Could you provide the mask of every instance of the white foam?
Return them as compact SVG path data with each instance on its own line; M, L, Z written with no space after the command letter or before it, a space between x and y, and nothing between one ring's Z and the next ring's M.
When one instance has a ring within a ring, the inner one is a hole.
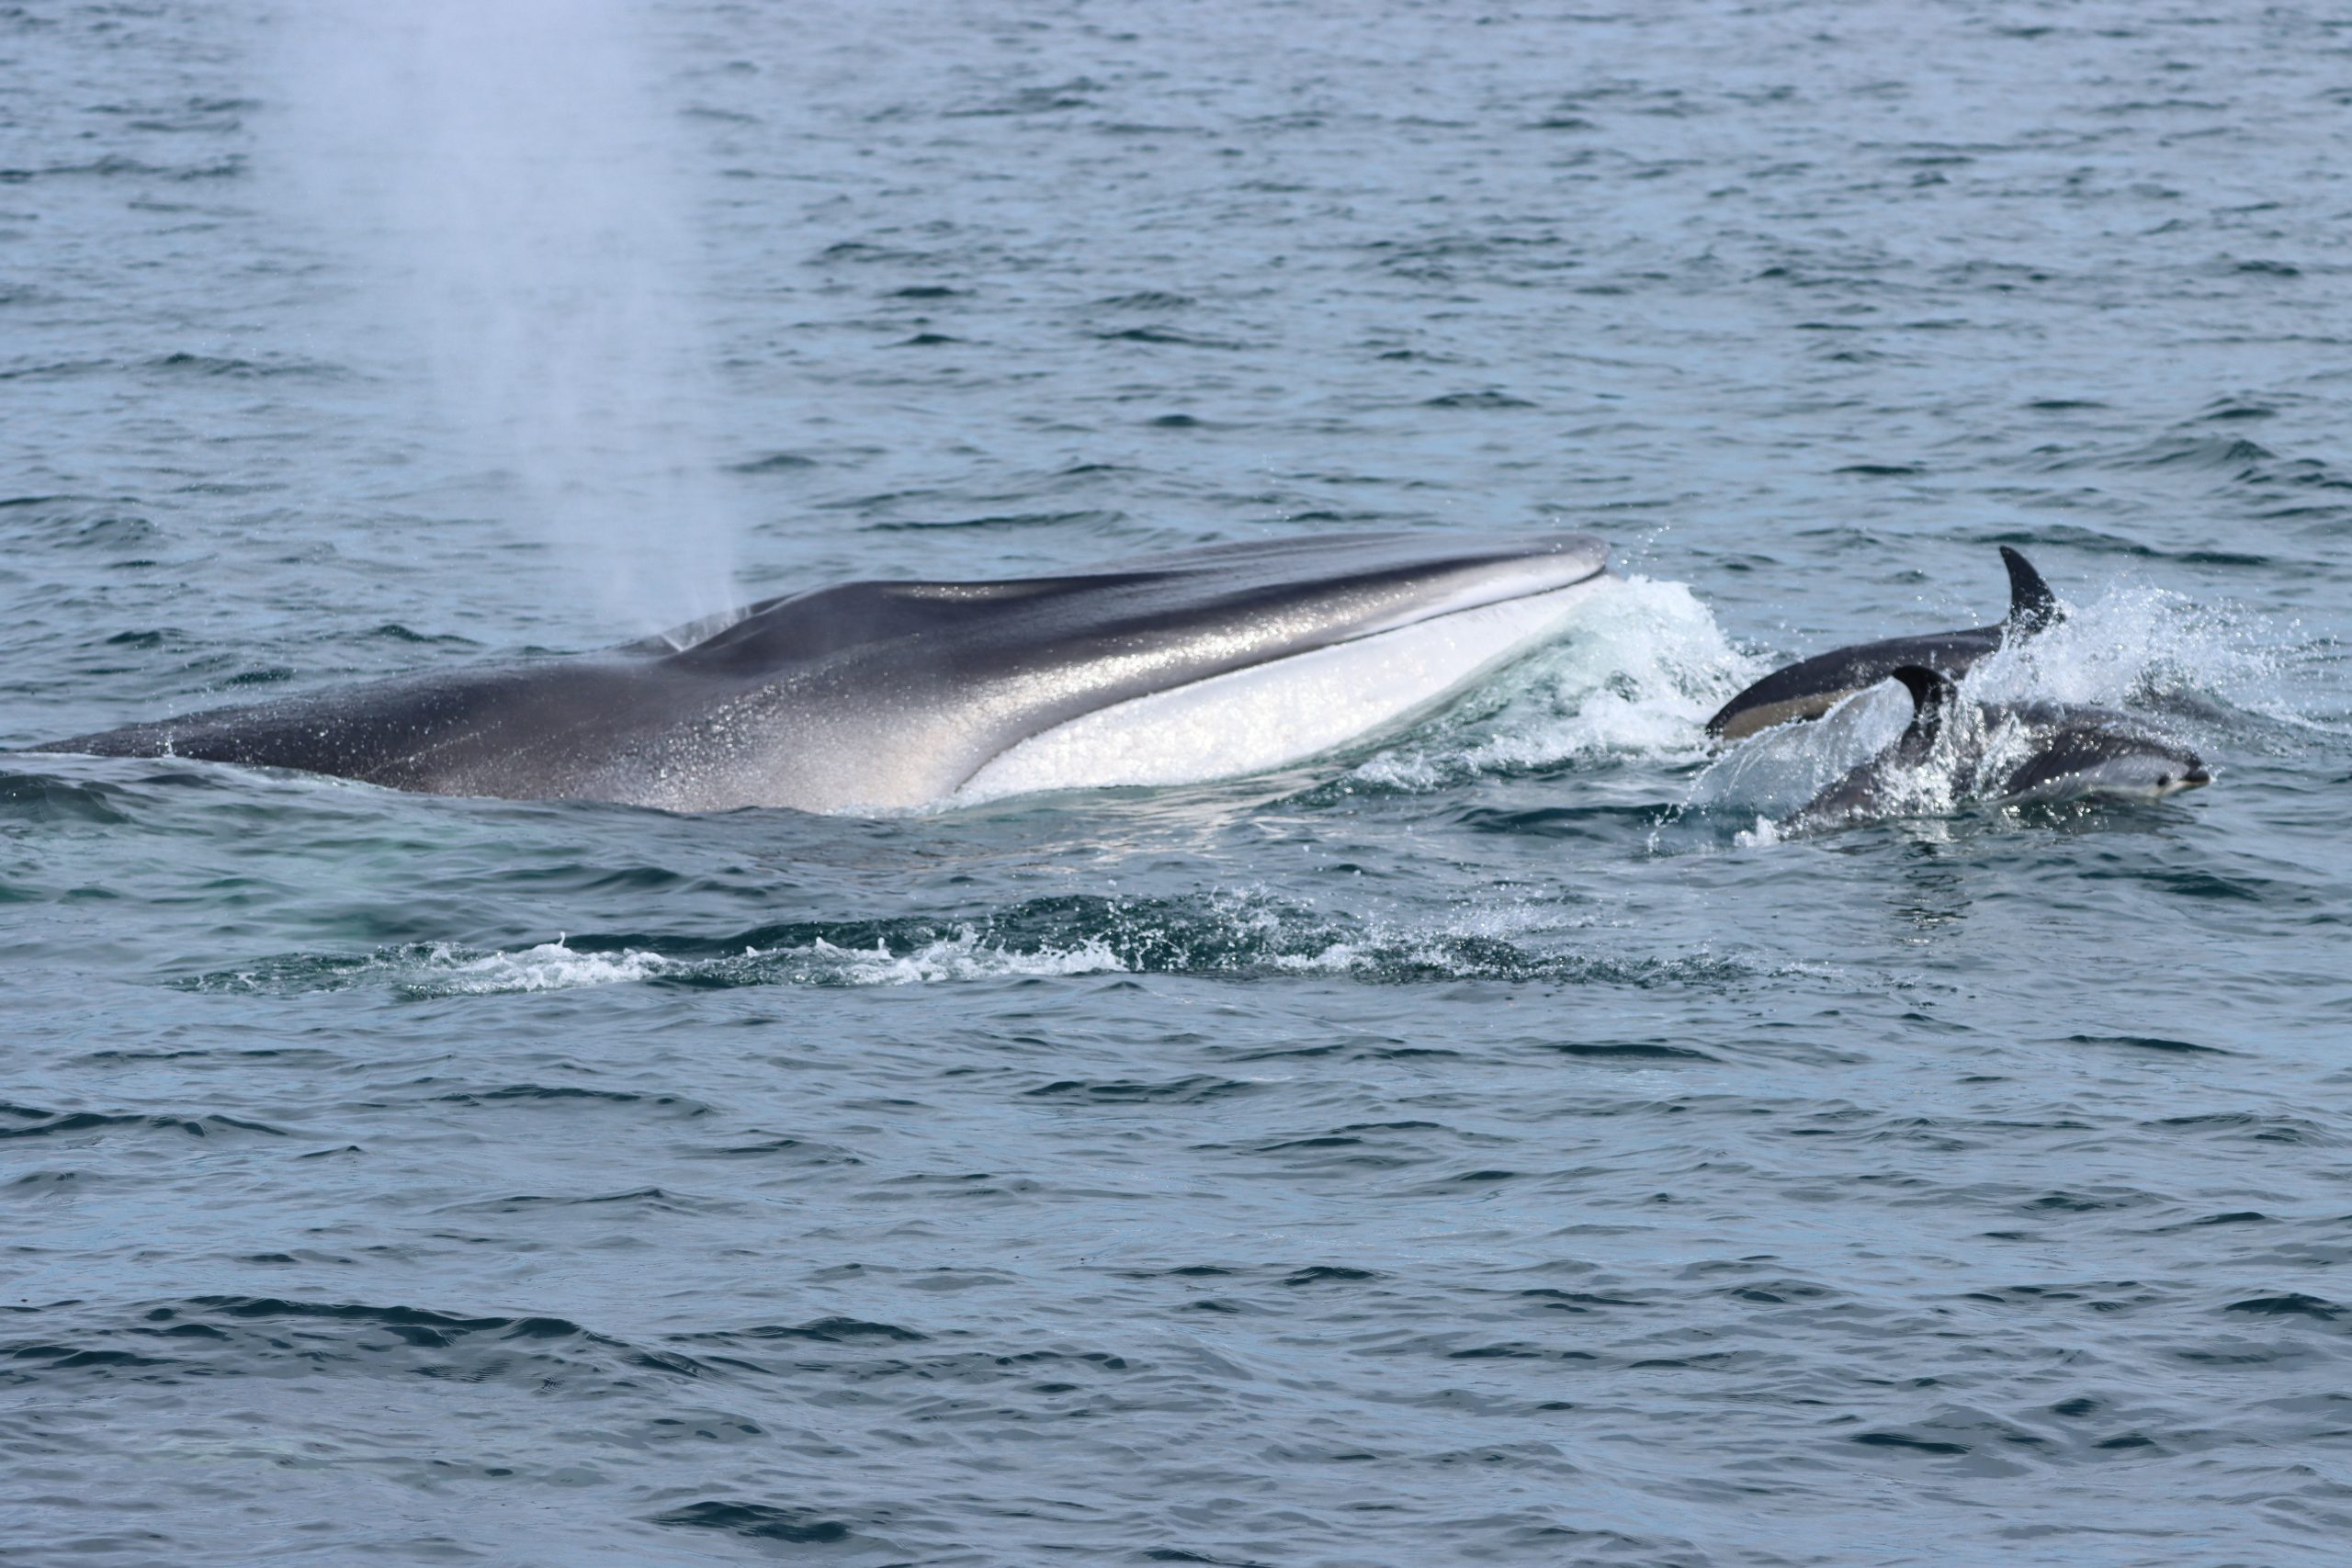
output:
M1377 754L1355 769L1353 776L1382 786L1414 791L1434 788L1460 774L1548 766L1582 758L1641 759L1673 763L1695 761L1708 751L1703 722L1727 698L1760 672L1760 663L1734 649L1706 607L1682 583L1628 577L1609 592L1577 604L1554 630L1556 643L1532 659L1510 683L1499 707L1456 728Z
M562 938L516 953L497 953L468 957L445 944L436 944L426 955L413 987L442 994L473 995L548 991L639 982L679 970L679 963L650 951L628 950L616 953L579 953L570 949Z
M831 978L851 985L903 985L1021 976L1057 976L1127 971L1128 966L1101 936L1090 937L1074 946L1023 953L986 943L967 926L955 937L939 939L902 954L894 954L879 940L872 952L840 948L820 939L808 952L808 956L834 971Z
M1024 952L989 942L969 926L899 953L879 939L872 949L845 948L819 938L808 945L768 950L752 948L716 957L675 958L640 948L609 953L575 952L561 938L515 952L469 953L446 942L379 956L364 967L378 974L390 972L402 989L424 996L476 996L548 992L682 977L700 977L743 984L899 986L1028 976L1057 976L1124 972L1130 967L1100 934L1069 944Z

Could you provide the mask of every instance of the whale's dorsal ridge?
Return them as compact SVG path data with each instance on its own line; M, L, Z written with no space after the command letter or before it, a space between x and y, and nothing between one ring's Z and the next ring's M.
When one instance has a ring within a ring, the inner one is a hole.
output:
M857 581L763 602L668 658L678 668L752 677L807 667L839 657L896 659L892 645L955 637L967 672L1001 659L1019 661L1119 638L1164 639L1225 622L1266 644L1250 660L1280 652L1285 637L1296 638L1295 651L1438 613L1600 574L1606 565L1606 547L1588 535L1559 534L1526 538L1473 536L1446 540L1407 535L1359 535L1255 541L1144 556L1111 568L1018 580Z
M1957 694L1954 682L1939 671L1919 665L1904 665L1894 670L1890 674L1905 687L1914 704L1914 715L1900 740L1904 748L1932 748Z
M2063 613L2055 595L2041 574L2020 552L2004 544L1999 550L2008 573L2011 592L2007 625L2013 632L2023 635L2042 632L2061 617Z
M1102 573L1009 581L857 581L761 602L711 635L669 656L682 668L752 675L805 665L855 649L886 643L915 634L950 631L1001 612L1008 603L1045 598L1078 588L1100 588L1121 574Z

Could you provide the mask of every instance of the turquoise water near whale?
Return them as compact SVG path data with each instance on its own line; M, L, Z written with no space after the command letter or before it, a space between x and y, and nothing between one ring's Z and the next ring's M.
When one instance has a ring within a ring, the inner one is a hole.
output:
M1035 574L1199 542L1364 529L1591 529L1629 578L1553 649L1415 729L1273 777L876 819L439 799L187 762L0 757L0 1556L13 1562L2334 1563L2352 1521L2350 616L2352 28L2320 11L2175 4L1547 6L744 3L363 8L34 0L0 8L0 745L518 651L585 651L738 599L855 577ZM1787 839L1758 820L1869 729L1716 761L1699 725L1754 673L1849 640L1992 620L2005 542L2029 553L2075 613L2011 691L2129 705L2197 746L2217 783L2164 804L1972 809Z

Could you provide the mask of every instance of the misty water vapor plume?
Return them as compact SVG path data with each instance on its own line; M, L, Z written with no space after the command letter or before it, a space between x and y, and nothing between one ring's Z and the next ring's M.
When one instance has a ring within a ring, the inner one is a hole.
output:
M695 292L700 276L687 139L661 97L656 50L624 0L309 0L279 9L286 114L275 154L306 207L300 215L359 276L371 367L432 407L400 411L447 444L450 471L487 475L477 505L549 544L593 607L642 632L724 609L731 601L734 525L710 441L693 419L716 393Z

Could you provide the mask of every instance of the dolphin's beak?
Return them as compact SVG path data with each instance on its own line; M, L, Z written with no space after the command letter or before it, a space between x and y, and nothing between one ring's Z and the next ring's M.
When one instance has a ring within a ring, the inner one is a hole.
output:
M2205 786L2211 782L2211 774L2200 764L2193 764L2179 776L2179 784L2183 789Z

